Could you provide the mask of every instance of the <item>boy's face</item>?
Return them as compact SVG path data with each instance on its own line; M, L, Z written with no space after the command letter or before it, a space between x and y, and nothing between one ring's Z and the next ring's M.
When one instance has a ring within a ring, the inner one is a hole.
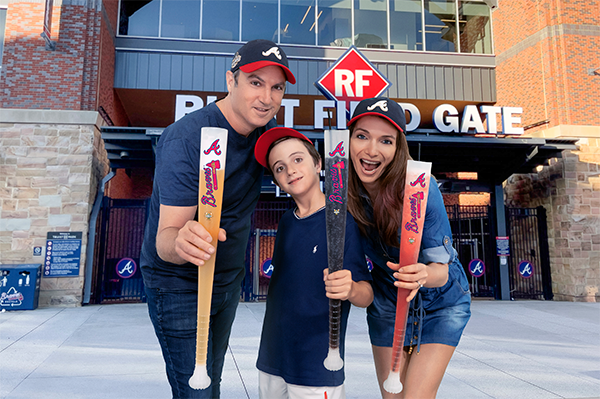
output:
M281 142L272 148L269 157L268 161L277 184L280 188L294 197L299 197L315 189L320 190L319 185L319 175L321 167L320 160L316 166L314 161L306 147L300 139L292 138Z

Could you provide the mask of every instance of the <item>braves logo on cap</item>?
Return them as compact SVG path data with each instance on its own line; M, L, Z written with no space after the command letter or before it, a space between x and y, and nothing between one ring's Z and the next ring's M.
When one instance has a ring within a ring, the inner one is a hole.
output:
M240 57L239 53L236 53L232 61L231 66L232 69L236 67L236 66L239 62L241 59L241 55Z
M263 56L267 57L272 54L274 54L280 61L282 58L278 47L273 47L266 51L263 51L262 54Z
M388 110L387 101L385 100L381 100L367 107L367 110L370 111L374 110L377 107L379 107L382 111L387 112Z

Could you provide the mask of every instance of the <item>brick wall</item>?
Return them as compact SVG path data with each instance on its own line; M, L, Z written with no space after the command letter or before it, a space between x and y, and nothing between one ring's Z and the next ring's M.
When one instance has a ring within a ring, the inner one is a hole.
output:
M109 8L103 8L100 0L54 2L52 25L52 39L56 44L55 51L46 50L45 42L40 35L43 29L44 2L39 0L20 1L14 0L8 5L2 75L0 79L0 107L5 108L69 110L97 110L101 106L105 109L114 124L126 126L128 122L127 117L113 89L114 73L114 45L113 41L117 9L112 0Z
M547 124L531 129L528 133L558 125L600 125L600 114L597 100L600 93L600 76L588 73L588 69L599 67L597 50L600 44L600 1L585 2L581 1L548 1L513 0L500 2L499 10L493 12L495 49L497 57L497 92L498 106L523 106L522 126L548 120Z

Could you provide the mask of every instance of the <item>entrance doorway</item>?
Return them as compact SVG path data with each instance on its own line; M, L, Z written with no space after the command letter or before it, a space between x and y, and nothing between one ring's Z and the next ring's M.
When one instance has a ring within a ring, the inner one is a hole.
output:
M99 218L95 256L94 270L90 303L100 304L117 303L145 302L144 287L139 262L149 200L115 199L104 197L102 209Z

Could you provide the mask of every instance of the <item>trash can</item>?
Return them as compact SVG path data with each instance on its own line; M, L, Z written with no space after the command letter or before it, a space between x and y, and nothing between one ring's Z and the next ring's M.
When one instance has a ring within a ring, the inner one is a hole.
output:
M10 265L0 264L0 309L5 310L32 310L37 308L38 304L41 273L41 264L16 264Z

